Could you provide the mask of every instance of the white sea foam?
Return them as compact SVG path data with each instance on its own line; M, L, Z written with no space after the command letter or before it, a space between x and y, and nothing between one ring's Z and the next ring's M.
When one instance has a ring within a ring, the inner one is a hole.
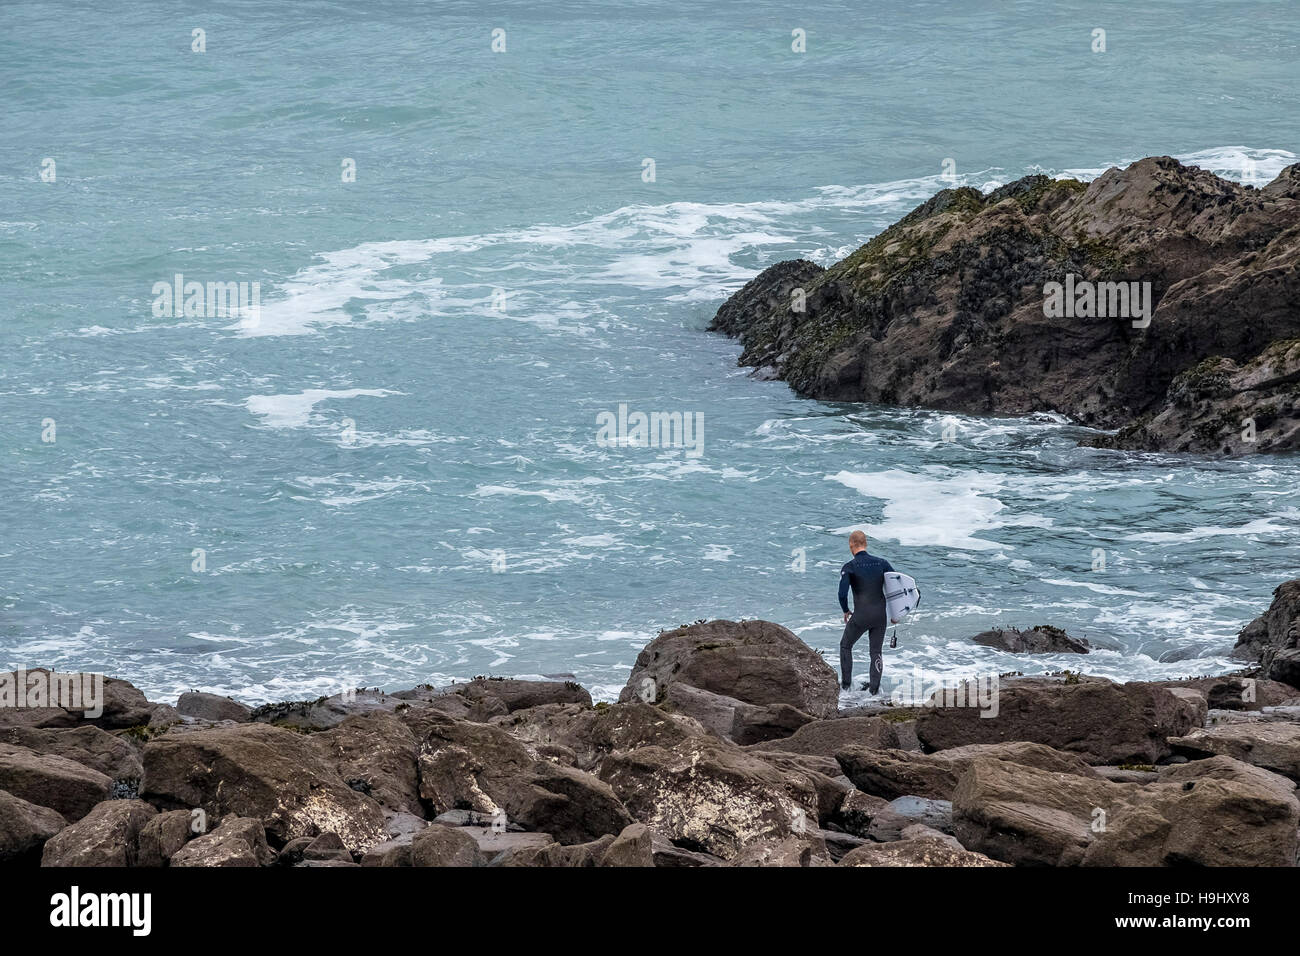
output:
M309 389L299 393L249 396L244 403L250 413L261 418L268 428L299 428L310 424L312 412L316 405L328 399L346 399L364 396L371 397L382 397L397 393L383 389L349 389L345 390Z
M825 477L853 489L866 496L884 501L883 521L877 524L854 525L837 529L841 534L860 527L871 536L909 546L933 546L980 551L1010 549L1011 545L975 536L976 534L1010 526L1049 527L1051 520L1038 514L1004 514L1007 506L995 495L1011 480L1010 476L972 471L953 472L945 469L928 475L893 469L882 472L858 473L843 471Z

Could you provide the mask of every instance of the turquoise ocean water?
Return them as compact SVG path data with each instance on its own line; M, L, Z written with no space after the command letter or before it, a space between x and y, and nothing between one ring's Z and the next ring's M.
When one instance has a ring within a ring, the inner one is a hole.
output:
M866 525L878 551L922 582L924 607L887 658L886 684L914 666L933 676L1078 665L1069 657L1022 661L968 643L991 625L1055 623L1102 646L1085 668L1120 679L1221 671L1236 632L1300 566L1300 457L1221 462L1077 449L1080 430L1051 415L1004 421L808 401L736 369L737 344L703 331L720 302L766 264L800 255L830 264L941 188L945 159L959 182L987 188L1035 171L1087 176L1146 155L1167 154L1261 185L1300 152L1299 23L1293 3L1123 3L379 3L2 3L0 18L0 664L107 670L162 698L195 687L256 701L473 676L571 673L602 698L617 694L640 647L660 629L706 617L771 618L831 654L840 636L835 591L847 528ZM619 407L702 416L702 452L598 444L597 417ZM155 316L155 282L260 282L259 316Z

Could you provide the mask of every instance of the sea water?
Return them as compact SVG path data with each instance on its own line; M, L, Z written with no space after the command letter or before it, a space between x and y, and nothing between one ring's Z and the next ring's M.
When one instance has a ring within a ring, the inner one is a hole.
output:
M835 593L849 529L865 526L877 551L921 583L922 603L887 654L885 683L916 670L934 678L1072 666L1123 680L1223 671L1236 633L1300 567L1300 457L1222 461L1077 448L1085 431L1050 413L1009 420L805 400L736 366L737 343L704 331L719 304L762 267L789 257L831 264L948 184L991 188L1031 172L1087 177L1147 155L1166 154L1260 185L1296 159L1298 22L1289 3L1068 4L992 3L381 3L3 4L0 21L0 665L108 671L163 699L194 687L255 701L491 675L571 674L603 699L617 695L640 648L660 630L707 617L780 621L834 661L841 625ZM1054 624L1098 647L1091 656L1014 657L969 643L987 627ZM233 284L230 309L208 301L206 283ZM699 424L690 446L672 442L674 422ZM206 293L185 309L186 282ZM639 433L636 414L665 427Z

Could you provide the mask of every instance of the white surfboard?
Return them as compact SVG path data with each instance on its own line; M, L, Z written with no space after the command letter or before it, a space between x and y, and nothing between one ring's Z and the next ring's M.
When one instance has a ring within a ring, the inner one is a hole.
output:
M883 590L887 606L887 612L891 624L901 623L920 603L920 592L913 577L897 572L885 572Z

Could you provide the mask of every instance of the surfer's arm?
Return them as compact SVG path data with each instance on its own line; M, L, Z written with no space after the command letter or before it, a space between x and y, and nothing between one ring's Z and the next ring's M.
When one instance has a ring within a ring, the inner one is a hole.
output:
M839 602L844 613L848 614L850 611L847 599L850 587L850 577L848 565L845 565L842 569L838 592L838 596Z

